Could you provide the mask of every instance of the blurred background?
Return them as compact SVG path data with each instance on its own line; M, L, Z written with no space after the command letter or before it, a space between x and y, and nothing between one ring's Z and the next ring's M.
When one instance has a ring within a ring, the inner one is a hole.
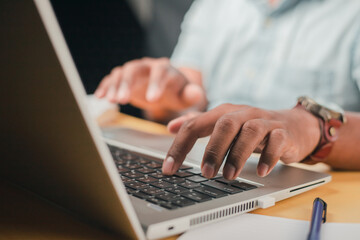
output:
M76 1L66 0L51 0L52 4L76 65L81 77L87 93L92 95L102 78L106 75L116 66L121 65L128 61L145 56L154 57L170 57L180 32L180 25L184 15L190 6L193 0L109 0L105 1L97 0L80 0ZM121 111L138 117L143 117L140 110L129 105L121 106Z

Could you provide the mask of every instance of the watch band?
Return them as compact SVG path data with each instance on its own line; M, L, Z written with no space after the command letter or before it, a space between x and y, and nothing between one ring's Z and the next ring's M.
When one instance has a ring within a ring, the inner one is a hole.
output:
M321 161L329 155L332 149L334 142L337 140L338 136L338 130L342 124L342 122L338 120L332 119L331 120L327 122L322 119L319 116L318 118L320 129L320 134L321 134L319 142L317 146L313 152L309 155L309 158L314 161L317 162Z
M329 155L332 149L334 143L338 137L338 130L346 120L344 115L341 113L335 112L322 106L318 104L313 100L309 98L305 97L300 97L296 106L294 107L299 107L311 113L316 116L319 122L320 132L320 138L318 144L312 153L305 159L301 162L314 163L322 161ZM335 117L331 115L337 116Z

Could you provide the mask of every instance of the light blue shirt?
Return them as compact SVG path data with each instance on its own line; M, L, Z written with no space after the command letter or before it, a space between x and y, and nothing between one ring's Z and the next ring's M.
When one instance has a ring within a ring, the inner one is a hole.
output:
M268 5L267 0L203 0L195 2L185 16L180 37L171 59L174 65L196 68L202 72L210 109L223 103L245 104L268 109L276 109L289 108L295 105L297 97L304 95L327 102L334 102L346 110L360 111L360 0L283 0L277 8L273 9Z

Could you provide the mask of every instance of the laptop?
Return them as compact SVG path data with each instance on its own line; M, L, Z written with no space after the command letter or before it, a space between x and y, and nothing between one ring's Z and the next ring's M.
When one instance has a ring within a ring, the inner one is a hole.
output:
M251 157L246 164L244 169L236 181L227 181L220 176L210 180L203 179L198 166L190 161L186 162L175 176L162 176L160 168L163 156L160 152L132 144L112 138L103 138L100 130L87 111L85 92L78 73L58 23L50 2L46 0L24 1L0 1L1 50L0 61L1 70L0 107L1 150L0 171L1 176L53 202L92 223L117 233L121 239L156 239L180 233L199 226L218 221L256 209L270 207L280 200L291 197L329 182L332 178L328 174L314 172L278 164L269 176L262 178L257 177L256 172L257 157ZM123 134L122 139L134 133Z

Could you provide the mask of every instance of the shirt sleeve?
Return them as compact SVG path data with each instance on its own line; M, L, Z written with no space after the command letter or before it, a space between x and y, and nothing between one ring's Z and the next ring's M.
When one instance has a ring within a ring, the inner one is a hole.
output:
M187 12L181 25L181 33L178 40L177 44L171 57L172 64L178 67L190 67L201 70L202 66L203 59L206 47L205 45L209 36L211 32L210 30L209 21L212 16L213 7L212 5L213 1L207 0L198 0L193 3L188 12Z

